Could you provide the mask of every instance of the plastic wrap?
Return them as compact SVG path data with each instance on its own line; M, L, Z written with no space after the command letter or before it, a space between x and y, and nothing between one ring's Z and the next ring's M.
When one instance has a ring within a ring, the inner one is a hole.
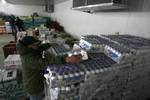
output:
M7 69L10 68L16 68L21 67L22 63L21 60L20 55L16 54L12 55L9 55L4 61L4 65Z

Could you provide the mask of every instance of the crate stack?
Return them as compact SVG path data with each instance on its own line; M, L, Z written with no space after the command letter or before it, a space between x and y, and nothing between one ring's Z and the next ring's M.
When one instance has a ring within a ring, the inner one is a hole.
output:
M16 52L16 42L14 41L10 41L9 43L3 46L4 57L7 58L8 56L8 55L12 54L16 54L17 50Z
M17 40L21 40L26 36L29 34L25 31L20 31L22 32L17 32Z
M53 100L81 100L81 97L80 90L85 81L86 77L89 76L96 74L103 73L103 72L112 70L112 68L110 68L112 64L114 64L116 63L104 54L102 53L98 53L100 54L90 54L89 56L89 60L84 61L75 65L76 64L68 64L54 65L49 65L46 72L45 71L46 85L46 93L47 97L49 97ZM52 97L54 93L56 97Z
M149 58L150 56L150 40L143 38L134 36L126 35L103 35L101 36L89 35L83 37L81 43L82 41L81 47L88 48L88 60L80 62L80 63L72 65L68 64L54 65L50 65L45 73L46 83L47 88L46 89L47 97L50 97L50 100L144 100L148 98L150 94L150 66L149 68L150 62Z
M79 91L81 83L83 83L85 78L84 77L84 72L80 71L80 70L79 66L75 65L67 64L63 64L59 65L49 65L49 67L47 69L47 74L45 74L46 82L45 87L46 85L46 98L49 100L80 100L79 93Z
M70 47L68 45L64 44L60 45L51 46L48 50L48 52L49 52L56 55L63 55L67 54L70 50Z
M88 49L86 48L88 44L88 46L90 46L89 48L91 49L87 51L91 52L104 52L107 56L111 58L115 61L119 63L122 59L123 58L126 56L130 55L132 52L127 48L119 44L119 43L108 38L103 36L104 35L99 36L95 35L86 35L88 36L84 36L80 39L82 40L81 42L83 43L80 43L82 48L83 48Z
M81 88L80 92L81 96L81 100L144 100L148 99L148 98L150 94L150 85L149 87L150 79L150 62L149 58L150 56L150 40L148 39L143 38L134 36L126 35L104 35L99 37L100 40L102 38L116 45L106 44L104 44L104 50L106 55L118 63L111 65L112 70L109 70L105 72L97 74L89 75L83 86ZM121 57L117 56L113 56L116 55L116 52L121 54ZM119 61L118 59L116 60L115 58L119 58ZM106 47L110 47L111 48L106 48Z
M27 94L26 93L23 89L23 84L22 84L18 81L18 77L16 76L20 73L16 70L15 69L11 70L4 70L0 71L0 77L1 75L0 80L0 99L13 100L19 100L25 98Z
M22 66L21 68L22 64L21 59L19 54L12 54L14 55L9 55L4 61L4 65L5 69L22 69Z
M0 19L0 34L6 33L5 25L5 21Z
M44 77L45 75L46 80L45 85L45 90L46 100L68 100L79 100L79 92L80 82L81 84L83 80L84 82L84 73L79 71L79 67L77 65L67 64L52 64L50 65L49 65L46 71ZM70 50L70 49L67 45L63 44L64 45L57 45L50 47L47 51L53 54L58 55L67 55Z
M40 38L39 39L44 42L56 43L60 45L65 44L65 40L63 38L59 37L57 37L57 34L60 34L56 32L57 33L53 32L50 32L48 28L42 27L39 28Z

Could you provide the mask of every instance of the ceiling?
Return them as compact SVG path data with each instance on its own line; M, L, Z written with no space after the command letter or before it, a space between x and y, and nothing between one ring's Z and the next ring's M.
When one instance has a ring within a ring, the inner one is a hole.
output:
M6 0L8 3L20 5L45 5L45 0ZM55 4L56 4L63 2L68 0L54 0Z
M61 3L69 0L54 0L55 4Z
M20 5L44 5L44 0L6 0L8 3Z

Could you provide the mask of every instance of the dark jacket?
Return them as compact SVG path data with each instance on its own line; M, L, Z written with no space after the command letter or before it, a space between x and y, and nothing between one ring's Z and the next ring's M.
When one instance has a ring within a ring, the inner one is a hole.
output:
M44 88L44 83L43 85L44 76L43 78L44 72L44 68L45 70L48 64L52 64L55 63L55 64L59 63L63 63L65 62L64 58L66 57L62 56L56 56L52 54L48 53L45 54L46 58L45 60L43 59L41 55L41 51L43 51L44 50L46 45L44 45L40 46L40 50L35 50L28 48L25 46L20 42L18 42L17 45L17 50L21 57L22 65L23 79L24 87L27 92L31 94L36 94L42 92Z
M16 21L16 25L19 27L23 26L24 23L23 22L21 19L17 18Z

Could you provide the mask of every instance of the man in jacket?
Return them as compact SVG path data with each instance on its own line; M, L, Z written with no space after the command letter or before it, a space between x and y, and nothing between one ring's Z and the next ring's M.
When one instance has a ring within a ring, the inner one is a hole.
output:
M23 20L22 20L18 17L16 17L16 25L19 31L24 31L24 26L23 28L24 23Z
M50 44L45 44L41 45L40 41L35 39L35 38L31 36L27 36L22 39L23 40L18 41L17 46L17 50L21 57L22 64L23 70L22 68L23 76L23 82L25 90L29 93L30 97L31 100L42 100L43 98L43 93L44 85L43 81L44 79L43 74L44 76L44 71L46 68L48 64L52 64L54 63L56 64L69 62L70 63L75 63L80 61L81 59L81 57L79 56L65 57L67 56L56 56L47 52L45 54L45 59L42 58L41 52L49 48L50 46Z

